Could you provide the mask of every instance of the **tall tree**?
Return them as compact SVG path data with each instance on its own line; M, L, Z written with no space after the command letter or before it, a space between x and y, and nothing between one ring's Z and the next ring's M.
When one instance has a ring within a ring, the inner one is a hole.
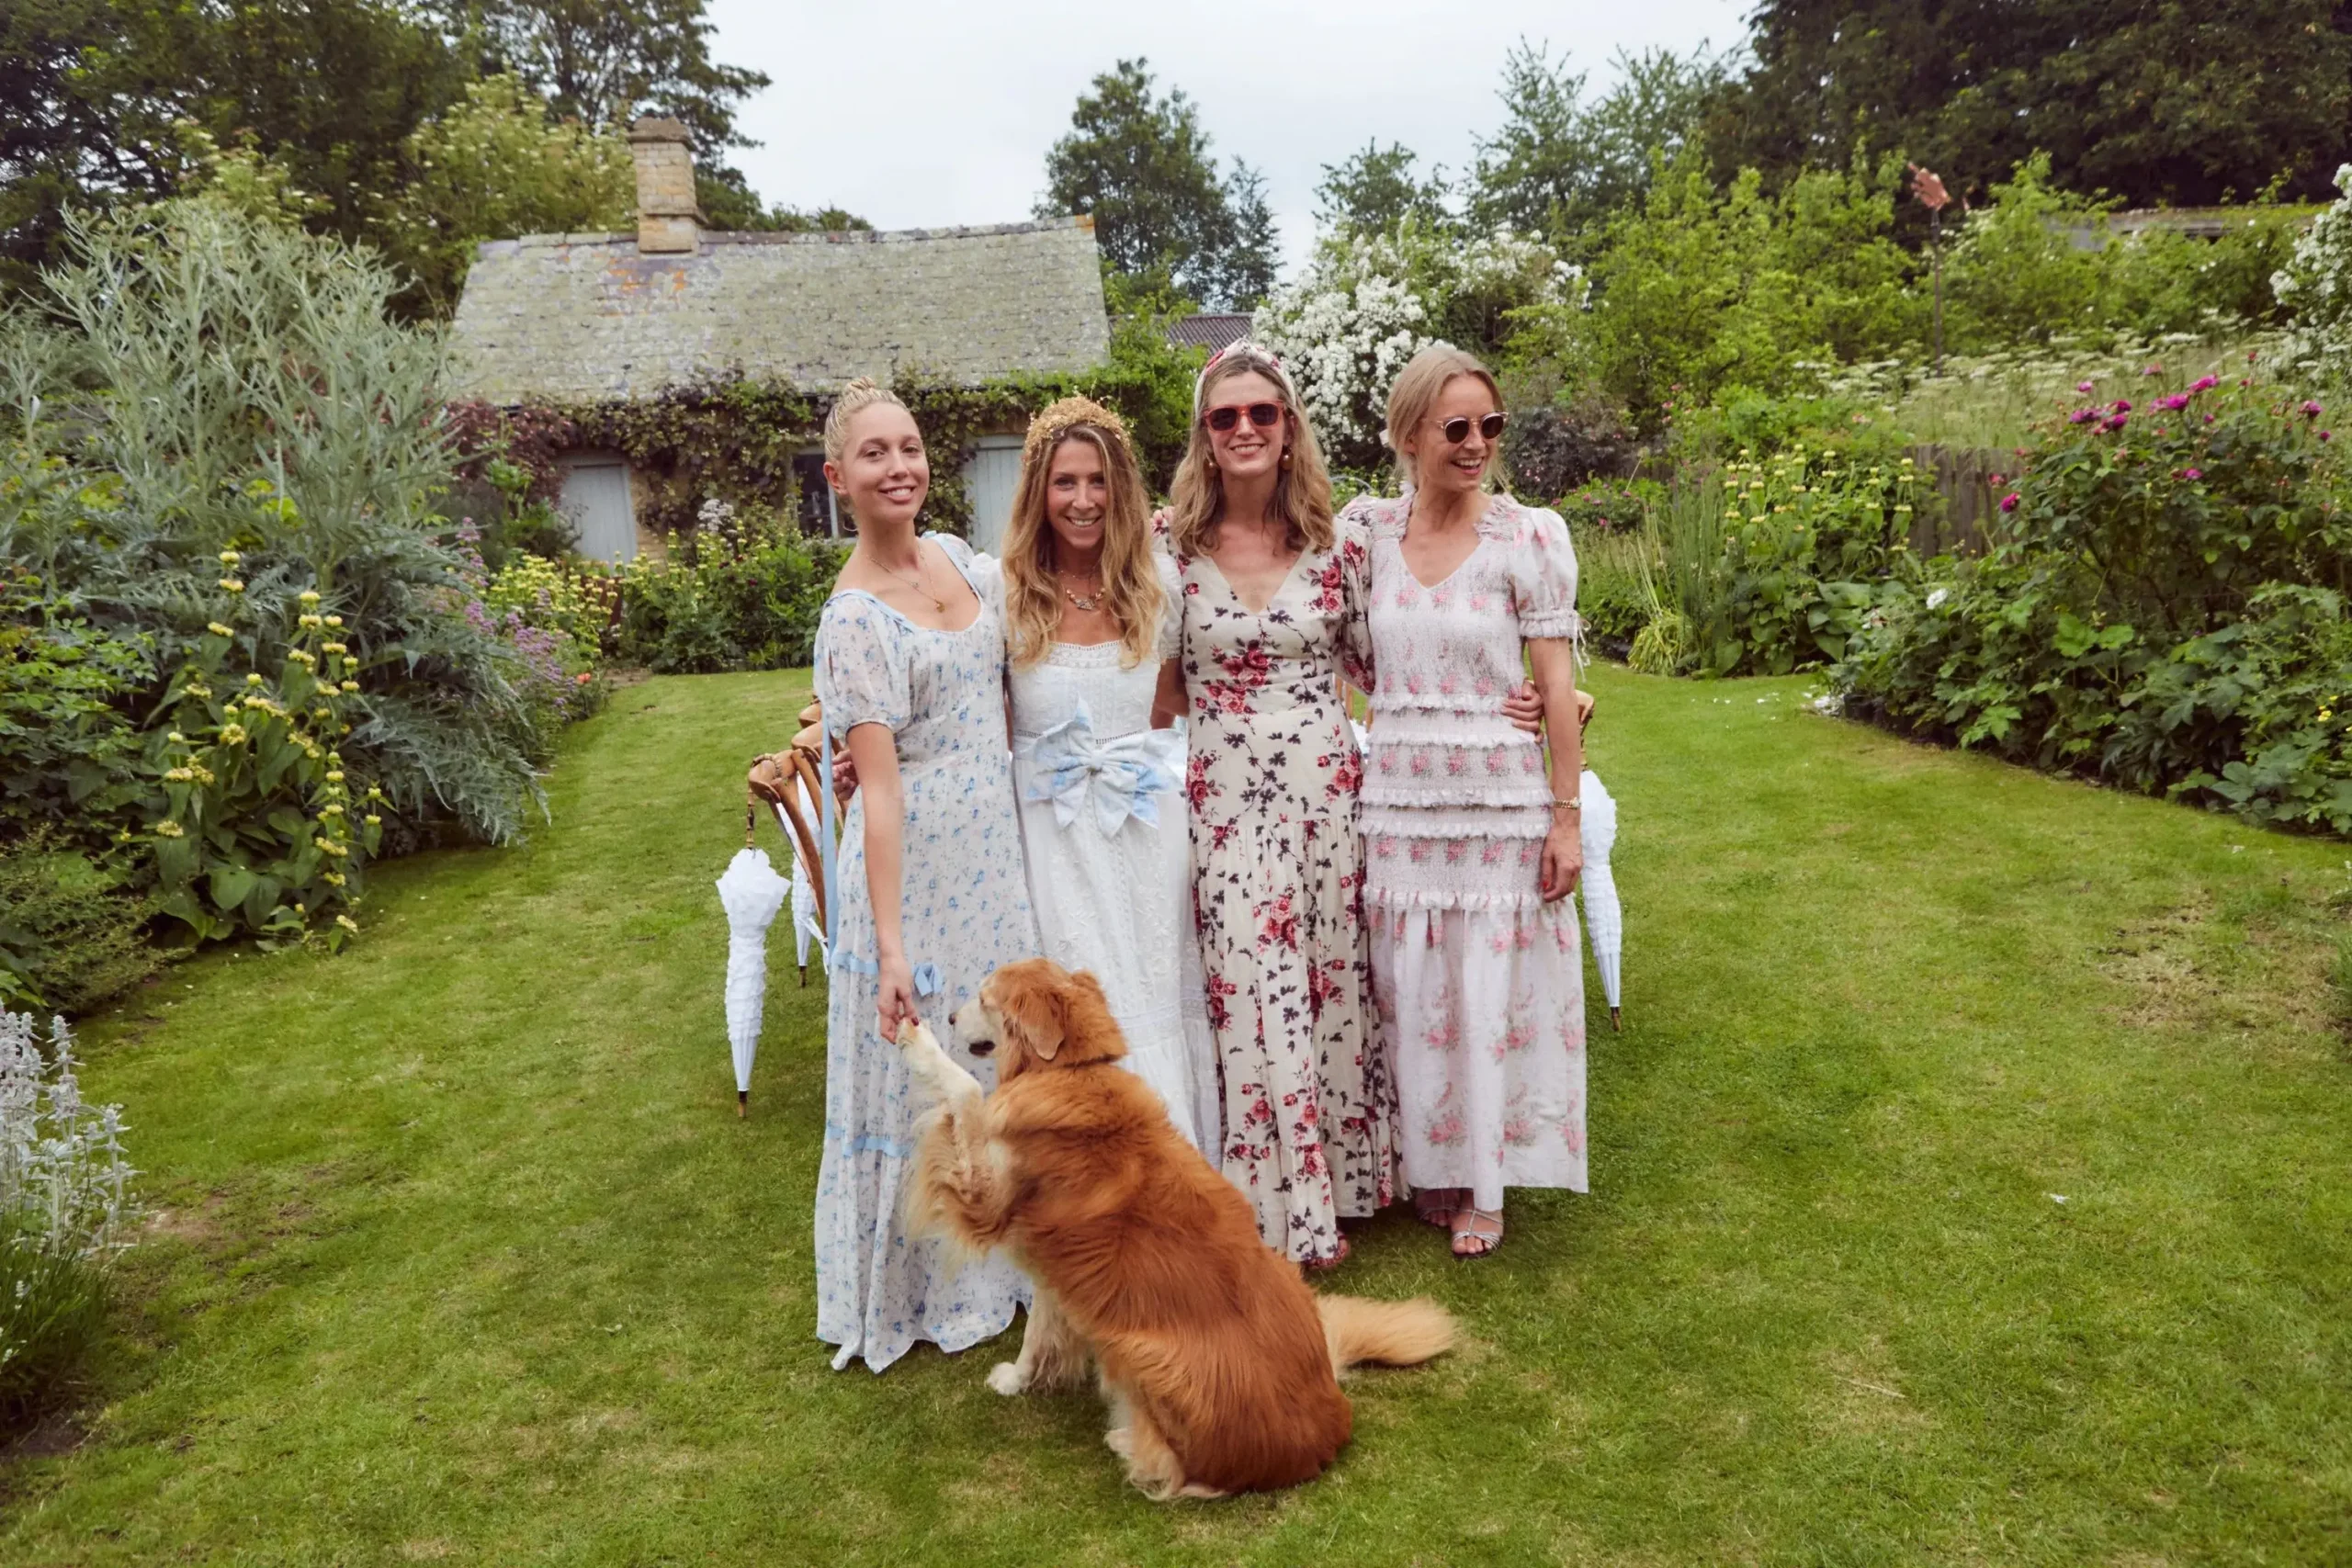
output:
M325 203L313 223L351 239L362 239L383 197L401 186L402 143L422 120L459 96L468 64L435 22L390 0L220 0L199 6L178 0L13 0L0 10L0 281L23 285L34 266L56 257L63 210L167 195L218 147L247 147Z
M1505 121L1494 138L1480 140L1469 193L1471 214L1479 222L1565 239L1639 200L1648 187L1657 156L1671 161L1696 134L1725 76L1725 64L1702 43L1687 57L1662 48L1612 58L1615 79L1605 93L1588 104L1584 96L1588 78L1564 55L1555 62L1545 47L1520 44L1507 55L1499 95L1505 106Z
M1073 110L1072 129L1046 152L1046 190L1035 208L1037 217L1091 215L1106 265L1131 277L1164 272L1185 295L1205 304L1247 305L1262 294L1274 268L1272 222L1256 174L1238 160L1229 178L1221 178L1194 104L1180 88L1159 96L1146 60L1120 60L1112 71L1097 76Z
M1753 164L1779 178L1800 167L1843 164L1856 149L1900 149L1942 173L1956 192L1984 189L2038 150L2050 153L2053 181L2068 190L2109 192L2133 206L2249 198L2275 183L2290 197L2324 197L2334 170L2352 150L2352 6L2338 0L2235 0L2224 7L2152 0L1767 0L1752 14L1754 65L1712 116L1709 138L1720 168Z
M709 51L714 25L706 18L707 0L474 0L457 18L489 42L494 61L547 97L556 113L600 128L653 111L679 120L690 130L698 153L712 158L726 147L750 145L736 128L735 112L742 98L772 83L762 72L718 63Z
M1416 174L1417 154L1396 142L1383 150L1375 139L1338 164L1323 165L1323 179L1317 189L1317 221L1328 230L1352 229L1367 232L1386 232L1407 218L1434 228L1451 224L1450 192L1442 167L1433 168L1426 180Z

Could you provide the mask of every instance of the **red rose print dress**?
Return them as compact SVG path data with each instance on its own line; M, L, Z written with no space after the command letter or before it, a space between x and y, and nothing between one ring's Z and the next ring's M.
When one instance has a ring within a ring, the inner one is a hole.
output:
M1400 1108L1398 1136L1406 1179L1415 1188L1469 1188L1479 1209L1500 1210L1506 1186L1587 1189L1582 952L1572 901L1542 902L1540 851L1552 820L1551 794L1536 737L1514 728L1501 712L1505 696L1522 678L1524 640L1574 637L1576 570L1570 536L1558 515L1494 496L1478 525L1480 542L1449 578L1431 587L1416 579L1400 550L1410 497L1353 505L1348 517L1369 523L1372 539L1370 630L1378 673L1363 799L1366 860L1365 903L1378 1007L1390 1041Z
M1325 1261L1339 1255L1338 1218L1367 1215L1395 1197L1394 1094L1374 1034L1367 949L1361 906L1362 847L1357 822L1361 759L1335 678L1370 687L1362 608L1369 584L1364 531L1343 525L1330 552L1304 552L1261 613L1247 608L1209 558L1177 556L1183 609L1181 656L1190 705L1187 788L1193 846L1194 908L1225 1099L1223 1170L1253 1203L1265 1241L1296 1261Z

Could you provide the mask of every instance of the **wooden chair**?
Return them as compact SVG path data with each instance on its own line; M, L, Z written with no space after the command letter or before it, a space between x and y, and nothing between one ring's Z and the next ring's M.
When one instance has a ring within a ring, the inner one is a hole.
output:
M746 844L754 840L759 805L763 801L775 810L788 839L800 874L814 892L819 930L829 929L821 850L821 747L823 743L820 705L812 701L798 716L803 726L785 750L754 758L747 772ZM800 964L800 984L807 984L807 965Z

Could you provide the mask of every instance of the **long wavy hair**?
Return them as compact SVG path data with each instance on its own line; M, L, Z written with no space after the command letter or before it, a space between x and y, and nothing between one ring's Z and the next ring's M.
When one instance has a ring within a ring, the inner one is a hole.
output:
M1149 531L1148 494L1136 458L1114 415L1099 423L1084 411L1068 411L1060 403L1039 417L1042 423L1060 413L1076 415L1046 438L1029 444L1010 519L1002 559L1011 659L1015 667L1033 667L1049 653L1061 616L1061 593L1056 576L1056 537L1046 516L1053 457L1068 442L1081 441L1093 447L1102 461L1108 492L1101 561L1104 604L1119 628L1123 666L1131 668L1155 656L1162 615L1170 612L1154 561Z
M1277 475L1273 505L1288 525L1291 547L1320 553L1330 549L1336 537L1329 471L1313 430L1287 374L1272 353L1253 344L1240 343L1223 350L1205 366L1196 384L1191 434L1171 487L1170 545L1178 555L1198 555L1213 547L1225 510L1224 485L1216 466L1203 412L1212 391L1224 381L1243 374L1257 373L1275 385L1285 416L1289 462Z

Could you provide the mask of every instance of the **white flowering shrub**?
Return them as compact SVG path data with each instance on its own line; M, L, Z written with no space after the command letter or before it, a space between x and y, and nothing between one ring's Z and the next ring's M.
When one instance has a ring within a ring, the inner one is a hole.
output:
M1432 343L1451 342L1489 357L1500 354L1526 315L1582 301L1582 275L1544 244L1503 231L1466 239L1408 221L1387 232L1343 231L1325 236L1303 275L1271 296L1256 315L1252 333L1283 358L1324 445L1342 466L1369 467L1379 462L1386 395L1397 374L1417 352Z
M0 1010L0 1409L16 1410L38 1403L85 1348L100 1325L105 1268L128 1241L128 1228L137 1211L128 1186L132 1172L121 1149L119 1107L87 1105L79 1093L71 1033L62 1019L54 1021L45 1052L31 1016Z
M2352 379L2352 163L2338 167L2334 181L2341 194L2337 200L2316 215L2307 231L2297 240L2290 265L2272 276L2272 289L2280 305L2291 313L2294 323L2284 348L2290 364L2324 380L2339 383Z

